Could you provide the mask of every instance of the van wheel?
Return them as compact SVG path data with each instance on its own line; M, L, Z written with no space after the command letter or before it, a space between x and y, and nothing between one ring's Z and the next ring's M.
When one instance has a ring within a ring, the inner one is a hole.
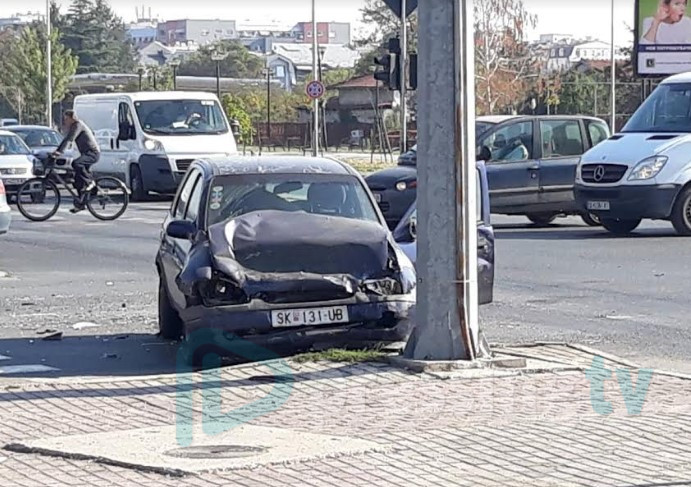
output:
M603 218L601 221L603 227L610 232L616 235L628 235L640 225L642 219L634 219L628 220Z
M171 304L165 284L162 277L159 282L158 303L158 312L159 334L162 338L170 340L178 340L182 337L184 326L180 316Z
M599 217L593 213L583 213L581 216L582 219L588 226L597 227L602 225L601 221Z
M133 165L130 170L130 186L132 193L132 201L144 201L148 198L148 193L144 189L143 179L141 171L138 165Z
M535 225L539 227L545 227L549 225L556 219L558 215L556 214L544 213L546 214L530 214L526 217Z
M691 236L691 187L688 187L679 194L673 208L671 216L671 221L677 233L683 236Z

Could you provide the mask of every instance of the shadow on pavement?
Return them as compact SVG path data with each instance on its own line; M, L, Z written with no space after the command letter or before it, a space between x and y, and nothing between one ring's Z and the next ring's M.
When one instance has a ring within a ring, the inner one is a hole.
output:
M601 228L583 227L574 227L556 226L545 228L534 228L510 225L498 225L494 227L497 239L504 240L589 240L593 239L608 240L631 239L644 239L668 237L677 237L678 235L671 229L661 228L638 230L629 235L619 236L613 234Z

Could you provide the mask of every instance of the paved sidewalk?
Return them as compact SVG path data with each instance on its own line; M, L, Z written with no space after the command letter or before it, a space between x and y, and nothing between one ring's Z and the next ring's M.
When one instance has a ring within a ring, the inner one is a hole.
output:
M113 459L99 460L0 450L0 485L5 486L203 486L430 486L654 486L691 485L691 379L654 373L641 414L629 416L615 373L605 384L605 397L612 407L612 414L600 415L592 409L590 383L584 373L594 358L587 350L555 345L506 349L512 353L552 359L557 369L538 373L499 371L472 379L466 371L419 375L378 363L351 365L327 363L299 364L289 362L293 380L272 381L270 369L264 364L223 369L217 379L224 413L268 396L279 409L251 420L253 427L279 428L295 434L297 449L300 436L308 433L363 440L377 446L361 453L318 455L296 462L257 463L252 466L177 476L113 465ZM0 385L0 445L25 445L71 435L86 435L174 425L176 418L176 377L50 381ZM201 394L197 374L184 382L196 399L192 408L201 422ZM609 369L626 369L629 364L613 362L609 356L603 361ZM637 371L629 368L635 390ZM251 414L261 411L261 405L246 409ZM181 414L191 413L181 402Z

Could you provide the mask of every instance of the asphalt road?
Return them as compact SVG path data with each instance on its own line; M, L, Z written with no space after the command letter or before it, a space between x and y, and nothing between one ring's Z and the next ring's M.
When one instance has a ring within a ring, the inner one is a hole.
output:
M163 214L169 203L132 204L123 218L113 223L96 222L89 214L69 215L66 208L48 223L31 223L16 214L10 233L0 237L0 272L0 298L0 377L60 377L146 375L175 371L177 346L157 338L155 253ZM495 303L481 308L482 326L490 342L566 341L580 343L633 359L641 365L691 373L691 332L687 329L688 299L686 292L691 260L689 240L675 236L669 224L647 223L633 237L616 238L599 229L588 228L575 218L562 219L548 229L536 229L521 218L494 217L498 240ZM61 341L42 340L48 330L63 332Z

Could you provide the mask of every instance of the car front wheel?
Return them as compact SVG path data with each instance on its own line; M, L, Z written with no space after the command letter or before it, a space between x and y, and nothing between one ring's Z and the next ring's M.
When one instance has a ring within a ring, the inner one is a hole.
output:
M627 235L637 228L641 222L641 219L614 219L602 218L601 221L603 227L610 232L616 235Z
M599 217L593 213L583 213L581 216L582 219L588 226L597 227L602 225L601 221Z
M682 191L678 197L672 210L671 221L677 233L683 236L691 236L691 186Z

